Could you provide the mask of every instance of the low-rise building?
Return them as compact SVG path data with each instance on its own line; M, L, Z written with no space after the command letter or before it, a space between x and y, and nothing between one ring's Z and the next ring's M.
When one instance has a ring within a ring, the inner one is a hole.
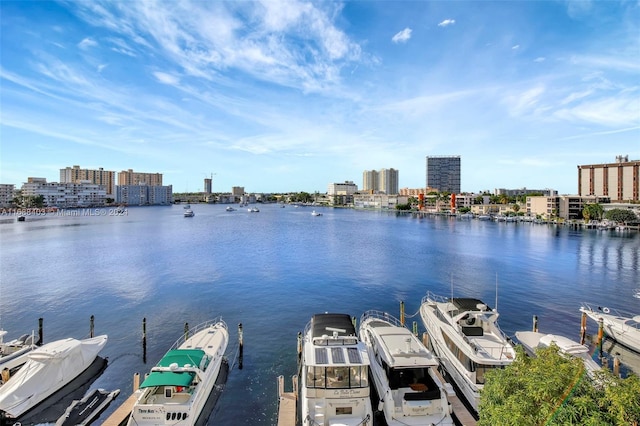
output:
M173 199L172 186L128 185L117 185L115 201L119 204L132 205L167 205L173 203Z
M354 194L353 204L355 208L370 209L396 209L396 206L408 203L408 197L395 194Z
M556 217L566 220L571 220L582 219L582 213L586 204L606 204L610 203L610 197L596 196L564 195L560 196L539 196L527 197L526 204L526 216L540 216L547 219Z
M15 197L15 184L0 184L0 207L10 207Z
M34 178L30 177L27 182L22 185L21 189L23 197L33 197L42 196L44 205L48 207L70 208L104 206L106 202L106 186L95 184L88 181L82 181L70 183L46 182L46 178Z

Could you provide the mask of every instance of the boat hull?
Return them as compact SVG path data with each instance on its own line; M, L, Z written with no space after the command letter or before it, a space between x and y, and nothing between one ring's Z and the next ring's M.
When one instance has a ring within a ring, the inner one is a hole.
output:
M127 425L197 425L202 421L202 417L208 415L205 409L209 404L214 386L220 375L229 338L226 324L221 319L203 324L188 332L191 337L185 339L181 338L165 355L147 377L137 392L137 399Z
M382 411L388 426L425 425L433 424L444 425L454 425L451 410L443 384L434 372L439 364L431 353L409 330L388 314L368 310L362 317L358 334L366 346L371 362L370 370L376 393L380 402L378 409ZM401 383L409 377L415 378L415 383Z
M16 419L24 414L69 383L90 367L107 341L107 336L103 335L92 338L80 340L70 338L52 342L30 352L27 361L13 377L0 388L0 409L5 417Z
M640 353L640 316L633 317L621 314L613 310L606 307L598 307L594 308L587 304L583 304L579 310L597 323L602 320L604 333L612 339L634 351Z

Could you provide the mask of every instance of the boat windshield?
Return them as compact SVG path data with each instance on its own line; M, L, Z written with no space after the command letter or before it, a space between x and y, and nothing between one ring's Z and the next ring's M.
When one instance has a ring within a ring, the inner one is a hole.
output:
M368 367L360 365L354 365L350 366L337 366L325 367L311 366L307 367L307 378L306 382L308 388L319 388L323 389L336 388L342 389L359 388L365 388L369 386L368 381Z

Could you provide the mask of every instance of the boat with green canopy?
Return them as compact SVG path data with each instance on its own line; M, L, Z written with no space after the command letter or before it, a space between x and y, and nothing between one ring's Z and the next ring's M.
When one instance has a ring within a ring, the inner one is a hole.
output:
M203 410L219 374L229 339L226 323L221 318L200 325L184 334L151 370L139 388L137 399L128 422L129 426L170 424L175 425L197 425L207 414Z

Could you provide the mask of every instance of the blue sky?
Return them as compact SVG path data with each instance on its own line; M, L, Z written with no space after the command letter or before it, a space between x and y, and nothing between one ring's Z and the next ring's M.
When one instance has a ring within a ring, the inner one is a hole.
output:
M212 175L214 192L229 192L232 186L244 186L247 192L326 191L328 183L352 180L362 188L362 171L392 167L399 170L400 187L416 188L425 186L425 157L431 155L461 155L463 192L500 188L554 188L563 193L577 194L577 165L614 162L616 154L640 160L640 4L636 1L349 1L345 2L249 1L67 1L0 1L0 6L1 31L0 84L0 183L22 184L30 175L58 182L60 169L69 166L162 173L175 192L203 190L203 179Z

